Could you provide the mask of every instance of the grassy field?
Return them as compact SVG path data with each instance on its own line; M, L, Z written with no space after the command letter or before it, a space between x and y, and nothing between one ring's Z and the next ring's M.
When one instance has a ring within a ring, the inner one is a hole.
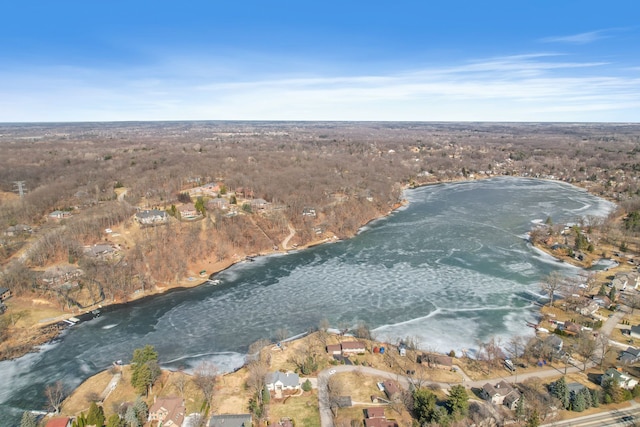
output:
M271 424L277 423L281 419L287 417L294 421L296 426L315 427L320 427L320 422L317 392L314 390L310 392L306 392L301 396L292 396L288 398L283 402L273 400L269 405L268 413Z

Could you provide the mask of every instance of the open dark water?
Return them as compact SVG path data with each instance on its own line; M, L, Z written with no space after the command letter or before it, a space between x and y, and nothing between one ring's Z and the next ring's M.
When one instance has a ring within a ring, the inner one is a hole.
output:
M129 361L134 349L150 343L157 348L163 366L192 368L206 358L227 371L241 365L249 344L261 338L273 337L277 329L286 328L293 335L302 333L326 317L333 326L367 321L378 337L393 341L406 336L417 337L423 346L443 351L468 349L471 353L479 341L494 336L506 339L515 334L532 334L525 321L535 319L539 278L558 268L569 274L578 273L575 268L557 262L531 247L524 238L533 223L551 216L555 222L571 221L583 215L606 215L614 205L575 187L557 182L516 178L498 178L487 180L429 186L406 192L410 205L366 227L355 238L284 255L270 256L237 265L217 275L221 283L165 294L105 313L101 317L67 330L60 343L45 345L41 351L13 361L0 362L0 426L17 425L23 409L41 409L44 405L44 387L60 379L70 388L119 359Z

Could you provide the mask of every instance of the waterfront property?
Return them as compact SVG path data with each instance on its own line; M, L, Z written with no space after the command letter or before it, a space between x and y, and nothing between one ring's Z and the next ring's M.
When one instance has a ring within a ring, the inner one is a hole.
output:
M266 381L266 385L268 390L273 391L296 390L300 388L300 380L298 374L291 372L285 372L278 371L268 374Z
M149 410L148 421L157 421L159 425L169 427L181 427L185 416L186 409L184 404L184 400L178 397L165 397L161 398L157 398Z

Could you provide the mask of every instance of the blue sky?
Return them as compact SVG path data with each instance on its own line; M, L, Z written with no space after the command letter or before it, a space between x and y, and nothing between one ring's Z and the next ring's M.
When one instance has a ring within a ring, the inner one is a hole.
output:
M363 120L452 121L577 121L640 122L640 2L615 0L606 2L589 0L485 1L322 1L162 1L41 1L21 0L0 6L4 22L0 27L0 122L148 120Z

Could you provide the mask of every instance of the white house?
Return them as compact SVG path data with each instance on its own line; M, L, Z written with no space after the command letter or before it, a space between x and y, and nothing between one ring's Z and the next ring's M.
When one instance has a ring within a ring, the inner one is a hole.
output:
M144 225L151 225L164 223L168 221L168 216L166 211L162 211L155 209L150 210L144 210L136 213L135 216L136 221Z
M634 388L638 383L636 379L632 377L628 374L610 367L602 376L601 381L601 386L606 380L611 378L615 380L618 385L622 388L630 390Z
M267 389L271 391L276 390L295 390L300 388L300 381L299 377L296 373L290 372L283 373L285 372L276 371L267 375L266 382Z
M506 404L510 409L514 409L520 397L520 392L505 381L501 381L494 386L487 382L482 388L481 394L484 399L498 405Z

